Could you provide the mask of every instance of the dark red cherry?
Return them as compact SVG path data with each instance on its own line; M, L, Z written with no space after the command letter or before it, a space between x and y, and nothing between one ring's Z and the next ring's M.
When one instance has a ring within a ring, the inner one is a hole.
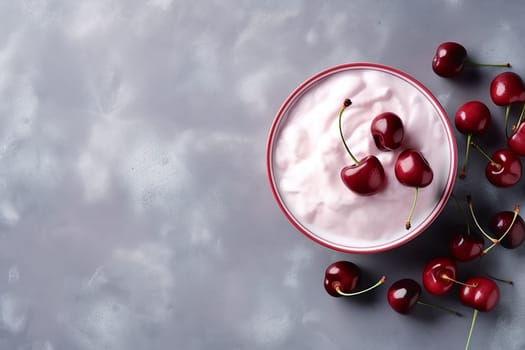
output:
M489 278L478 276L480 277L473 277L467 280L460 290L460 301L465 305L473 308L479 311L491 311L498 304L500 297L500 293L498 285L493 280Z
M460 290L460 301L465 305L473 308L474 312L465 348L465 350L469 350L470 341L479 311L485 312L493 310L499 302L500 296L499 286L491 279L484 277L474 277L467 280Z
M360 195L371 195L376 193L381 190L385 181L385 174L384 169L378 158L372 155L367 156L360 160L355 157L348 146L343 135L342 122L343 113L347 107L351 106L352 103L350 99L345 99L339 113L338 120L340 137L347 152L354 162L354 164L343 167L340 173L341 178L344 184L352 191Z
M335 297L339 297L343 295L338 290L345 293L352 293L356 288L360 278L361 270L356 264L346 261L337 261L328 266L325 272L324 287L329 294Z
M443 295L449 292L455 284L454 280L456 279L457 269L456 263L451 258L445 257L439 257L433 259L428 262L423 271L423 278L422 276L423 285L430 294L437 295Z
M399 182L406 186L417 187L426 187L433 181L433 172L428 162L420 152L411 149L407 149L400 153L395 163L395 175Z
M406 278L397 281L392 284L389 289L387 295L387 299L389 304L393 309L399 313L404 314L408 314L413 308L415 304L419 301L421 294L421 286L415 280Z
M481 256L484 248L484 242L483 238L478 235L472 233L468 234L465 230L458 230L453 236L449 244L449 248L452 256L456 260L464 262L473 260Z
M509 187L515 185L520 180L522 173L522 164L520 159L515 153L508 149L500 149L491 156L492 161L489 161L486 167L485 172L487 179L496 186L501 187Z
M525 123L521 123L517 129L508 140L508 144L510 149L518 155L521 156L525 156Z
M490 111L486 105L479 101L470 101L460 106L455 115L455 125L459 132L467 135L465 156L462 168L459 175L463 179L466 175L469 156L469 152L472 138L472 136L480 134L486 131L490 125L491 117Z
M496 105L505 106L514 103L519 103L517 102L525 103L525 85L519 75L513 72L508 71L497 75L492 81L490 87L490 95L492 100Z
M458 108L458 109L455 115L455 125L458 130L459 131L464 134L475 134L473 135L484 133L490 125L491 119L491 114L489 109L483 102L477 101L469 101Z
M467 55L467 51L461 44L454 42L444 42L437 47L432 63L432 68L436 74L442 77L453 77L458 75L462 72Z
M360 163L346 166L341 170L341 178L345 185L352 191L361 195L371 195L376 193L382 189L384 183L385 177L384 169L378 158L372 155L370 155L358 161Z
M512 249L516 248L522 244L525 240L525 222L519 214L515 221L510 230L506 235L500 242L501 246L502 246L508 249ZM498 238L502 236L507 230L511 224L513 220L515 213L511 211L502 211L493 216L489 222L489 226L491 230Z
M415 193L412 206L405 224L407 230L411 228L411 220L415 210L417 201L419 188L428 186L433 181L433 172L428 162L420 152L411 149L407 149L400 153L395 163L394 168L395 175L399 182L407 186L415 187Z
M371 123L371 132L377 148L383 151L388 151L396 149L401 145L404 135L404 129L402 121L397 115L391 112L384 112L374 118Z
M327 293L335 297L360 295L367 292L377 287L385 282L387 276L382 276L380 280L374 285L363 290L355 291L359 282L361 271L357 265L351 262L345 261L337 261L328 266L325 271L324 286Z

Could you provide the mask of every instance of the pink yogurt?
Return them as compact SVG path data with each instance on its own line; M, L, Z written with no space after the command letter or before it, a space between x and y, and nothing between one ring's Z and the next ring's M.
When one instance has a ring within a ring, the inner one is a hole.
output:
M290 221L303 233L317 242L337 250L356 253L368 253L388 250L408 242L427 228L441 212L451 193L456 175L457 159L455 138L446 113L433 95L421 84L406 74L390 67L366 63L358 63L338 66L319 73L302 84L287 99L278 113L272 126L268 142L267 161L270 183L277 202ZM384 166L387 184L381 192L372 196L363 197L352 192L341 182L340 171L346 165L353 164L341 141L338 128L338 113L345 98L350 98L353 104L343 113L343 131L347 143L358 160L369 154L376 155ZM428 161L434 173L434 179L430 185L421 189L410 230L406 230L405 224L412 202L415 189L401 185L394 176L394 164L399 153L405 148L413 148L420 151ZM377 115L384 112L393 112L402 119L405 131L404 143L398 150L387 152L377 150L370 132L370 122Z

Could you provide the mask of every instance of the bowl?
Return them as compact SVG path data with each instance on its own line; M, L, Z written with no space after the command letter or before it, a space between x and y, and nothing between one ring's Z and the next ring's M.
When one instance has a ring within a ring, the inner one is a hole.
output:
M296 88L285 100L274 119L269 133L266 157L268 178L275 200L285 216L297 230L316 242L334 250L351 253L374 253L393 249L409 242L427 229L443 210L452 192L456 178L457 151L454 133L447 114L435 96L421 83L409 75L395 68L373 63L350 63L332 67L312 76ZM343 102L347 98L352 99L352 105L345 109L341 122L343 137L354 155L359 159L367 155L375 155L384 166L386 182L381 191L373 195L365 196L354 193L345 186L340 176L341 168L353 163L342 142L337 119ZM399 153L408 148L419 151L429 163L434 176L430 185L419 189L411 229L404 228L416 192L415 188L403 185L397 179L393 170ZM383 112L393 112L402 119L405 135L401 147L392 151L379 150L373 140L370 130L371 119Z

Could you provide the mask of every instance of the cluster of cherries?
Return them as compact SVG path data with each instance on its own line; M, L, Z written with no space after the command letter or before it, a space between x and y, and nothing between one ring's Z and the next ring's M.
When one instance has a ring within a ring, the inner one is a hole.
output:
M377 193L384 187L385 179L385 172L382 163L375 155L368 155L359 160L352 153L345 140L342 129L342 119L343 113L352 103L350 99L345 99L339 113L339 131L344 146L354 163L343 167L340 174L343 182L350 190L360 195L368 196ZM405 149L397 157L394 168L395 176L401 184L415 188L415 194L412 206L405 225L407 231L411 226L411 221L416 205L419 188L428 186L433 181L433 172L427 160L419 151L412 149ZM404 128L403 123L399 116L391 112L385 112L376 116L371 122L370 129L376 147L382 151L392 151L398 149L402 144L404 136Z
M499 211L487 222L492 235L486 232L478 220L474 211L472 198L467 195L467 208L471 218L480 234L471 232L467 216L466 223L452 233L449 243L450 256L435 257L428 262L422 271L422 285L429 294L439 296L449 293L456 284L460 286L459 299L465 305L474 309L473 315L465 349L469 348L470 341L479 311L485 312L493 310L499 302L500 290L496 281L512 284L512 282L488 276L475 276L463 281L458 281L458 262L466 262L481 258L497 245L507 249L515 249L525 241L525 222L519 214L519 205L515 206L514 211ZM505 130L509 147L498 150L490 156L477 144L473 142L472 137L485 132L489 127L491 120L489 108L481 101L470 101L462 105L457 111L455 117L455 125L458 131L466 135L467 143L465 158L459 175L460 179L466 176L470 145L487 158L486 177L494 186L509 187L517 183L521 177L522 169L520 156L525 156L525 125L522 121L525 113L525 85L520 76L512 72L505 72L496 76L491 83L490 90L491 99L497 106L505 106ZM359 295L367 292L383 284L386 280L386 276L382 276L377 283L363 290L357 290L361 273L360 268L354 263L347 261L337 261L326 268L324 282L325 290L334 297ZM460 44L453 42L445 42L438 47L431 66L435 73L443 77L453 77L459 75L466 66L483 66L510 67L510 64L477 64L468 60L466 49ZM388 289L387 300L392 309L402 314L409 314L417 303L445 310L460 316L460 312L441 306L427 303L421 299L422 288L419 282L409 277L394 282ZM356 164L343 168L341 175L346 185L358 194L360 189L375 188L365 181L373 174L384 174L381 164L375 156L368 156L359 161L353 157L345 142L345 146ZM389 116L387 121L380 114L372 123L372 133L377 146L382 150L390 150L391 142L399 148L402 132L397 131L401 122ZM419 178L420 182L406 182L398 177L398 167L396 161L396 176L401 183L418 188L426 185L421 174L428 171L432 174L427 162L420 153L409 149L411 160L418 159L417 166L404 176L412 179ZM511 127L511 136L507 134L511 106L515 104L523 104L517 123ZM340 113L340 121L343 110L351 104L346 101ZM403 162L402 153L400 155L397 162ZM458 206L462 209L458 200L453 196ZM486 239L491 243L486 246Z

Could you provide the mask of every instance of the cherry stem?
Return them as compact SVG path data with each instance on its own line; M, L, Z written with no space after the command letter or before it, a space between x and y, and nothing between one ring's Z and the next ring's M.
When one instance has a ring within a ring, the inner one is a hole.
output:
M417 301L418 304L433 308L439 310L447 312L455 315L459 317L461 317L464 315L459 312L455 310L439 305L432 304L419 300Z
M474 67L503 67L510 68L511 66L511 64L509 63L497 64L491 64L479 63L468 60L467 59L464 63L465 66Z
M499 170L502 166L498 163L493 160L480 146L473 142L471 142L471 145L477 150L494 166Z
M377 283L363 290L355 292L350 293L346 293L340 290L340 283L336 283L335 289L340 295L345 296L354 296L358 295L363 294L379 286L385 282L387 278L384 274Z
M474 311L470 327L468 335L467 342L465 348L465 350L468 350L469 348L471 338L478 314L478 310L476 309L474 309Z
M462 179L466 177L467 171L467 164L469 159L470 149L470 145L472 141L472 133L469 133L467 136L467 140L465 156L463 163L463 165L459 175L460 176L458 177Z
M420 188L416 186L415 188L415 192L414 197L410 211L407 219L405 225L406 230L409 230L411 227L411 222L415 209L418 197L419 189Z
M445 280L450 281L463 286L467 287L476 288L477 286L477 284L469 284L462 282L450 277L446 274L445 273L439 276Z
M489 240L493 243L497 242L498 240L489 235L480 225L474 212L472 202L472 198L469 194L467 197L468 207L472 218L476 226L481 233Z
M511 280L503 279L487 274L487 278L488 276L489 278L499 282L505 283L513 286L514 284L515 283Z
M486 248L482 251L482 255L486 254L493 248L503 240L508 233L509 233L513 226L518 216L520 209L519 205L517 204L516 204L514 209L514 213L513 218L509 226L501 236L493 242L493 244Z
M525 103L524 103L519 117L518 120L518 121L513 129L513 131L518 129L521 124L523 117L525 113Z
M343 104L343 105L340 110L338 119L340 135L345 148L352 159L355 162L356 166L360 164L359 160L353 155L348 146L345 140L342 129L342 116L345 109L352 104L351 100L350 99L346 99Z
M465 222L466 226L467 235L469 236L471 235L471 231L469 222L468 218L467 213L463 207L462 208L461 204L456 196L452 192L451 196L453 199L459 211L461 211L464 217Z
M511 104L507 104L509 105L506 105L505 114L505 133L507 139L508 137L508 125L509 117L511 106Z

